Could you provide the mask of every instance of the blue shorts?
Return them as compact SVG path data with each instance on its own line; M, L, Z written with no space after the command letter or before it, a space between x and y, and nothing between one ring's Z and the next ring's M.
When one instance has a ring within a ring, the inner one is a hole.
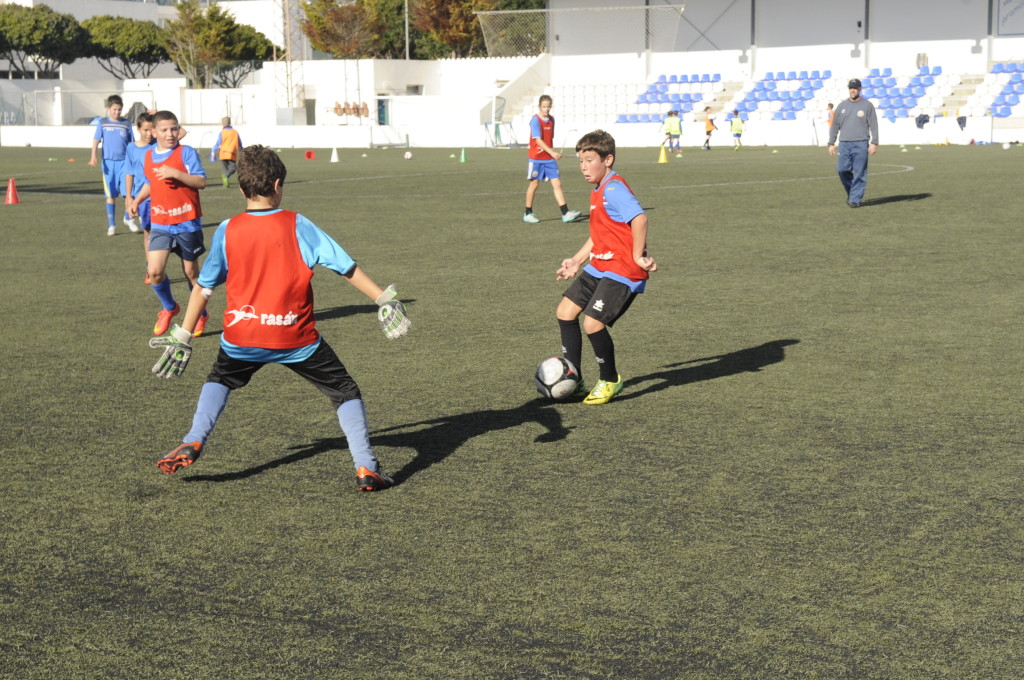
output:
M153 226L150 231L148 250L153 251L168 250L177 254L184 261L196 261L206 251L203 231L177 233L173 234Z
M147 198L137 206L138 213L141 226L144 230L150 230L151 226L151 202L149 198Z
M557 161L553 160L538 160L530 159L528 166L528 180L546 181L560 178Z
M124 160L113 160L103 159L101 164L103 177L104 191L107 198L117 198L124 195Z

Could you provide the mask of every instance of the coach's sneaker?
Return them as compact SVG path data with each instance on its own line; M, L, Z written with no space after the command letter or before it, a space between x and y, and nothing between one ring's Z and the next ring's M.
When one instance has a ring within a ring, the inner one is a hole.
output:
M183 444L161 458L156 463L157 467L164 473L169 475L175 473L178 469L189 466L197 460L200 454L203 444L199 441L195 442Z
M584 404L593 405L603 404L608 402L623 389L624 382L619 374L618 381L613 383L603 380L599 380L591 392L583 401Z
M204 309L204 313L199 318L193 331L192 336L194 338L201 336L204 332L209 318L209 314Z
M107 228L107 232L106 232L108 237L111 237L116 235L116 227L112 225Z
M568 223L576 221L581 215L581 211L575 210L571 210L562 215L562 220L564 223Z
M372 471L364 466L360 466L356 473L358 490L362 492L372 492L386 489L392 487L395 483L393 479L385 473L379 465L377 471Z
M168 331L172 318L180 312L180 305L177 302L172 310L162 309L158 313L158 317L153 329L153 336L159 336L164 335Z
M229 181L227 176L226 175L222 175L222 183L224 188L228 188L229 186Z
M533 213L525 213L523 216L523 221L527 223L534 224L539 223L540 219Z
M136 218L131 218L126 214L123 219L124 225L128 228L131 233L137 233L140 229L139 225L135 222Z

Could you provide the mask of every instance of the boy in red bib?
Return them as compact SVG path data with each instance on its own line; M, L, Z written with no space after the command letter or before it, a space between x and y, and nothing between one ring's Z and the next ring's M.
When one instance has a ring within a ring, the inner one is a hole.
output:
M146 152L143 162L144 177L146 182L136 197L134 206L130 208L133 217L138 214L138 207L148 197L150 201L150 231L147 254L148 279L162 306L152 333L157 336L167 333L172 318L180 312L180 307L174 299L166 272L167 261L173 251L182 259L183 271L191 290L195 287L199 271L198 259L205 252L199 191L206 187L206 175L199 156L193 148L179 143L182 132L175 114L169 111L158 111L153 116L155 147ZM194 330L197 336L203 334L208 316L205 311Z
M565 292L556 312L560 328L563 355L581 372L577 396L585 397L582 403L593 405L606 403L622 390L623 380L617 371L614 345L608 330L628 309L637 295L644 292L649 273L658 270L655 261L648 256L646 245L648 218L628 185L612 168L615 160L615 141L606 131L598 130L582 136L576 146L581 172L588 182L595 185L591 198L590 215L590 236L574 256L564 260L556 273L556 280L566 280L580 275ZM581 367L582 339L578 317L585 313L583 327L599 364L600 378L589 394L584 386Z
M286 168L274 150L258 145L241 150L238 165L238 183L248 203L246 212L221 223L213 237L210 250L188 304L181 326L176 325L168 336L150 340L151 346L167 348L152 371L163 378L183 374L190 358L193 331L214 287L225 283L227 298L220 352L200 394L192 425L182 444L156 462L167 475L196 462L232 391L245 386L256 372L268 363L282 364L317 387L332 402L349 447L360 491L375 491L391 487L395 481L383 472L370 446L365 408L357 385L331 347L318 333L313 310L312 269L319 264L341 275L359 291L377 303L380 326L390 340L406 335L410 323L392 285L383 291L333 239L301 214L280 209Z

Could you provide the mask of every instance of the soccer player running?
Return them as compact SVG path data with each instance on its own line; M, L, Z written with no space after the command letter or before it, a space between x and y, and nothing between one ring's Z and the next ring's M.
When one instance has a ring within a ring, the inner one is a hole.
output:
M92 142L91 155L88 165L97 167L97 152L102 145L101 167L105 197L107 221L107 236L116 235L116 223L115 219L116 199L124 195L124 162L128 145L134 141L131 122L121 117L123 106L123 99L117 94L108 97L105 101L106 116L98 121ZM123 218L124 224L133 232L140 230L126 211Z
M144 167L145 154L155 146L153 114L143 110L136 119L138 138L135 142L127 147L125 161L125 214L135 214L143 233L143 245L144 253L148 254L148 247L151 224L150 219L150 208L151 202L149 197L139 203L135 200L145 184ZM147 264L146 285L150 284Z
M839 104L830 126L828 149L830 156L837 157L837 171L842 184L847 194L847 204L852 208L860 208L866 188L867 169L869 156L876 154L879 136L878 122L874 106L870 101L861 97L861 80L852 78L848 84L850 98ZM839 139L838 151L835 143Z
M210 250L180 326L175 326L169 336L151 339L150 346L167 348L153 370L158 376L171 377L183 373L191 355L192 332L214 287L225 283L227 300L220 351L200 394L192 424L181 445L156 462L166 475L196 462L233 390L244 387L258 370L268 363L280 363L313 384L330 400L344 432L356 471L357 488L361 491L378 491L392 486L395 481L384 472L371 449L365 409L358 386L334 351L316 330L312 284L313 268L319 264L343 276L356 289L377 303L381 329L390 340L406 335L410 322L392 284L383 291L331 237L299 213L281 210L287 168L273 150L256 144L242 151L238 164L238 181L247 203L246 212L221 223L213 237Z
M137 214L139 205L150 199L150 232L147 254L147 266L150 283L162 306L153 329L153 335L162 335L167 332L172 318L181 311L173 296L165 268L171 252L177 253L182 261L183 270L190 289L194 288L199 272L198 259L205 252L199 191L206 187L205 171L196 151L190 146L179 144L181 130L176 115L169 111L158 111L153 116L156 145L145 154L143 164L146 183L135 198L133 213ZM209 316L204 312L195 331L196 335L202 334Z
M635 196L623 178L614 171L615 141L608 132L597 130L583 136L575 146L583 178L595 186L591 196L589 237L575 255L564 260L556 273L556 280L566 280L580 275L564 293L556 311L562 343L563 355L580 371L580 381L575 396L584 397L583 404L595 405L607 403L622 390L624 384L616 365L615 347L608 329L627 311L637 295L644 292L649 274L657 270L657 265L647 252L648 219ZM600 379L588 394L584 384L581 365L582 339L578 317L584 313L583 327L598 362Z
M553 149L555 120L550 113L553 102L552 97L545 94L538 99L539 112L530 121L531 134L528 152L528 178L529 182L526 194L523 221L527 223L537 223L541 221L533 212L534 198L541 181L550 181L556 201L562 214L562 222L574 222L581 215L580 211L569 210L563 193L557 161L563 155Z

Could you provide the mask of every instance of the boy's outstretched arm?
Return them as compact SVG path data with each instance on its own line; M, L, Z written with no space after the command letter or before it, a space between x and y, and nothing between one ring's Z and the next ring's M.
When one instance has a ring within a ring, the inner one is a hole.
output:
M351 285L378 304L378 320L382 330L388 339L396 339L405 335L411 325L411 321L407 315L405 306L397 298L397 293L393 284L383 291L357 264L350 272L344 275Z

